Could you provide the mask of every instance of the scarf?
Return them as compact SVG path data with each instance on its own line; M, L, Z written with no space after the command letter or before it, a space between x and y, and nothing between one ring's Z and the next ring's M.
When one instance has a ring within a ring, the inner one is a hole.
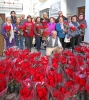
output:
M12 40L14 37L13 27L11 23L9 24L8 22L7 25L11 25L11 29L10 33L9 42L12 43Z
M64 29L64 24L62 23L60 23L61 27L61 29Z
M72 22L72 24L76 27L78 27L79 26L77 22Z

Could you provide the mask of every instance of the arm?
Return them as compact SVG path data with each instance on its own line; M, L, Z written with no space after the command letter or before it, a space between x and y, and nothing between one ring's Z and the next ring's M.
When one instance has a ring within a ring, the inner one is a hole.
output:
M59 32L63 32L63 28L62 30L61 27L59 23L57 23L56 26L56 30Z
M38 35L36 28L36 22L34 26L34 31L35 35Z

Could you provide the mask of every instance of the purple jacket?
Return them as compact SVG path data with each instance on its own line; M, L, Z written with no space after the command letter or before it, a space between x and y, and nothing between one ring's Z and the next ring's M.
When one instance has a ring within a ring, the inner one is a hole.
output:
M2 33L6 39L6 32L4 28L7 24L8 23L3 23L2 28ZM13 24L12 23L13 29L13 30L17 30L16 26Z
M56 23L50 23L50 21L47 25L49 29L50 35L49 33L50 37L52 35L52 31L55 30L56 26Z

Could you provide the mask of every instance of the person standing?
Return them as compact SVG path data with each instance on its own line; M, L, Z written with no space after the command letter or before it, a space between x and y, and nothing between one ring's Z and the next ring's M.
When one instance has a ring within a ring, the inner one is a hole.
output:
M2 34L1 29L3 22L1 16L0 19L0 56L3 56L4 42L4 38Z
M52 31L55 30L56 26L55 19L54 17L50 17L50 21L47 25L49 29L49 34L50 32L49 36L52 36Z
M27 18L27 22L24 23L24 33L25 41L25 45L31 52L33 38L34 36L34 24L32 23L32 19L30 15L28 15Z
M63 49L65 47L64 42L65 34L68 32L67 29L64 28L64 22L63 17L59 17L59 21L56 25L56 29L58 37L60 38L60 42L61 42Z
M11 21L14 25L16 22L16 12L15 11L11 11L10 16L11 14Z
M40 51L41 47L41 43L42 31L42 24L39 16L38 18L37 16L36 21L36 22L34 26L34 31L36 38L37 51Z
M77 21L77 17L76 16L72 16L71 18L71 22L69 23L70 31L70 35L71 39L70 40L70 44L72 48L73 50L75 45L79 45L80 41L80 36L81 32L80 34L79 23ZM74 27L75 29L72 33L71 31L71 27Z
M87 29L87 24L85 19L84 18L84 14L80 14L78 18L78 22L81 26L81 24L85 24ZM84 41L84 38L85 32L81 31L81 41Z
M23 49L23 37L24 39L23 34L24 27L22 27L21 23L20 25L21 20L18 16L16 19L16 29L17 27L16 36L16 46L21 49ZM21 27L21 28L20 29L20 27Z
M27 19L25 19L25 15L23 13L21 16L21 20L20 25L24 25L25 22L27 22Z
M59 15L57 19L56 18L56 23L60 22L59 21L59 18L62 17L64 21L69 21L67 20L69 19L64 16L63 15L62 11L59 11L58 14Z
M16 29L15 25L11 23L11 17L7 17L6 20L6 21L7 22L3 23L2 28L2 33L6 42L6 48L7 48L11 47L15 45L15 35ZM8 30L10 31L7 31Z

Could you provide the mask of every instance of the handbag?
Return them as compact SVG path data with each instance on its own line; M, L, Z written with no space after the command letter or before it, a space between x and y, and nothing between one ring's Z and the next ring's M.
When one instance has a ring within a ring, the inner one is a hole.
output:
M69 43L70 42L70 38L67 37L67 34L64 39L65 44L66 43Z
M34 36L33 39L32 44L34 45L36 41Z

